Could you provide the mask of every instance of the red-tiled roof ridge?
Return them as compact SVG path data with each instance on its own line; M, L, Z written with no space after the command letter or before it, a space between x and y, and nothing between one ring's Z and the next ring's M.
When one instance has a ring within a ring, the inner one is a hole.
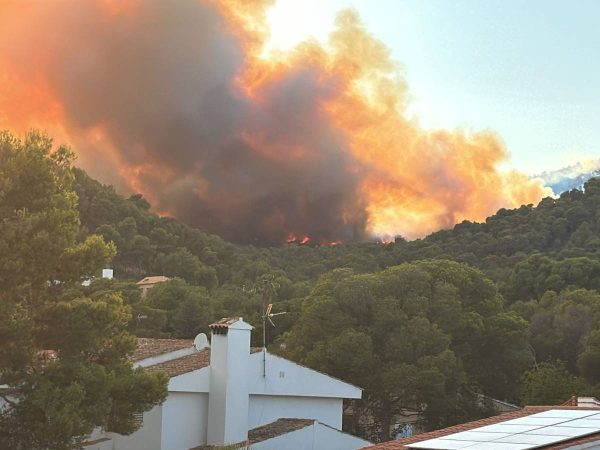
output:
M583 407L563 405L557 406L528 406L516 411L512 411L466 423L458 424L453 426L416 435L406 438L398 440L386 442L372 446L364 447L364 450L406 450L410 449L407 445L452 434L502 422L550 410L600 410L598 407ZM551 444L540 448L547 449L560 449L567 448L575 443L591 442L587 439L600 439L600 433L570 440L555 444Z
M131 362L139 361L145 359L188 348L193 346L193 340L189 339L167 339L145 338L138 338L137 341L138 344L136 349L133 354L129 358Z
M201 369L210 365L210 349L202 349L204 350L193 352L195 353L178 358L162 362L145 368L146 371L153 372L162 372L167 374L170 378L184 374L196 370Z
M154 372L165 372L170 378L210 366L210 348L206 348L188 355L162 362L145 368L147 371ZM254 347L250 347L250 354L256 353L262 351L262 348Z
M214 328L227 328L241 319L241 317L229 317L227 318L223 318L209 325L209 328L213 329Z

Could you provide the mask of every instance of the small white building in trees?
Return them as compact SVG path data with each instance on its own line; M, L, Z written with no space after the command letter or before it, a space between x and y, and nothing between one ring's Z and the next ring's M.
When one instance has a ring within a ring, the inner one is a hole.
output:
M130 436L98 432L91 437L86 450L176 450L226 448L249 448L255 450L354 450L370 444L366 441L341 431L343 398L358 399L362 393L360 388L250 346L250 335L252 327L240 318L222 319L211 325L211 343L202 333L193 340L153 339L139 339L139 346L132 358L136 366L167 373L170 377L167 401L144 414L142 427Z

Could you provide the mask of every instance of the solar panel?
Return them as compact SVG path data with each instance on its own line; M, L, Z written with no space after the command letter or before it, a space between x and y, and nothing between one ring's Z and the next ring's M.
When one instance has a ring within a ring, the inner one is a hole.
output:
M478 443L470 447L471 449L475 450L525 450L531 448L529 445L525 444L495 443L497 442L488 442L486 443ZM469 448L468 446L464 448Z
M517 424L524 425L531 425L542 426L555 425L572 419L558 418L525 416L525 417L509 420L501 423L507 425Z
M476 444L476 442L468 441L455 441L444 439L433 439L421 442L420 442L418 447L415 446L418 444L411 444L407 447L422 449L433 449L456 450L466 448L466 446Z
M517 434L498 439L497 442L508 443L528 444L545 445L556 442L556 436L546 435L520 434Z
M533 449L560 442L600 432L600 413L596 410L551 410L527 416L452 434L406 445L407 447L418 449L456 450L522 450Z
M567 422L569 427L592 427L592 428L600 426L600 418L598 419L593 419L586 417L587 418L577 419Z
M482 431L490 433L505 433L512 434L529 431L536 429L541 427L538 425L526 425L514 424L506 425L502 423L498 423L500 424L495 424L477 428L478 431Z
M456 433L451 435L452 440L468 441L485 442L490 441L490 432L482 432L478 429L474 429L476 430L472 430ZM497 439L503 437L509 436L509 433L494 433L492 438ZM450 439L450 437L443 437L446 439Z
M592 410L548 410L533 415L530 417L554 417L572 419L576 418L580 418L588 416L597 415L599 412Z

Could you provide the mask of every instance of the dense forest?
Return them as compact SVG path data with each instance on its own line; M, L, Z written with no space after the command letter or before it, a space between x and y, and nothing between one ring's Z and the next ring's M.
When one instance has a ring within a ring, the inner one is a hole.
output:
M600 179L590 179L583 188L512 210L502 209L482 223L463 222L450 229L410 242L399 236L393 243L363 242L328 247L294 243L271 247L241 246L152 213L150 204L139 194L125 198L76 169L76 185L83 234L97 233L118 247L113 263L117 280L95 282L90 290L120 289L135 313L129 330L141 336L191 337L217 317L242 314L260 330L263 298L270 298L276 311L287 311L267 333L270 349L366 388L362 403L353 407L361 416L347 427L374 440L388 439L396 416L419 412L425 428L438 427L488 413L480 394L519 404L557 404L574 394L596 394L600 373ZM175 280L156 287L143 300L132 282L146 275L168 275Z
M4 132L0 140L0 288L4 313L0 318L0 337L12 344L0 348L0 384L17 385L23 396L12 416L0 416L0 428L24 448L60 447L59 442L71 444L95 425L102 424L127 433L135 429L134 413L148 408L165 396L165 380L134 371L124 358L136 343L131 336L192 338L216 318L241 315L255 326L254 345L262 345L262 313L265 303L274 303L274 312L284 312L266 332L269 350L365 388L362 400L347 404L346 429L374 441L388 440L401 430L400 417L418 415L422 428L431 429L491 414L491 398L518 404L559 404L574 394L600 395L600 179L590 179L583 188L513 210L501 210L482 223L464 222L410 243L399 236L393 243L359 242L328 247L294 243L268 247L238 245L153 213L150 203L139 193L126 198L71 165L72 153L66 148L53 149L50 139L33 132L23 142ZM157 285L143 298L135 282L148 275L167 275L171 281ZM28 428L41 415L53 414L65 433L50 436L48 427ZM93 391L108 392L103 411L86 409ZM39 361L40 350L57 349L62 356L58 362ZM100 278L101 267L113 267L114 280ZM75 387L68 377L74 374L86 382ZM150 386L151 397L136 395ZM81 283L92 276L91 286ZM44 382L45 390L32 389Z

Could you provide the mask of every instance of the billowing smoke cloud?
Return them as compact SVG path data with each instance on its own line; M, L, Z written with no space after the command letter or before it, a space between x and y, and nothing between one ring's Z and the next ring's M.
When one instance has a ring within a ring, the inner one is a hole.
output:
M19 131L33 126L46 129L60 141L71 142L80 155L80 162L90 173L123 189L142 192L158 210L206 230L242 242L282 242L291 234L321 242L360 240L370 235L416 237L464 219L480 219L498 209L538 200L542 194L541 186L518 174L500 174L495 167L507 157L502 144L491 134L468 135L445 132L426 132L404 117L406 88L384 46L369 35L352 12L343 12L327 47L308 42L287 55L268 60L259 55L264 35L264 5L258 2L164 1L59 0L55 2L6 0L0 4L0 125Z

